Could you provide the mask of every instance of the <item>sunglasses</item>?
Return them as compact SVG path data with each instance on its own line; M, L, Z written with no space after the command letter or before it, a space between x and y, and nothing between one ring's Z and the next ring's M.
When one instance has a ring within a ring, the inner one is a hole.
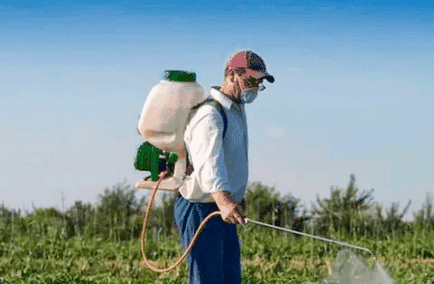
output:
M264 91L266 88L263 83L263 79L257 79L253 77L250 77L249 80L250 85L255 86L257 86L259 91Z

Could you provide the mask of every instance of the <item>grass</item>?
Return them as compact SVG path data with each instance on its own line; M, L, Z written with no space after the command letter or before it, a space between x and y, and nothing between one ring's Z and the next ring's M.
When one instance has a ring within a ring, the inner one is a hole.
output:
M174 271L160 275L149 270L142 264L139 239L123 242L114 242L96 238L86 238L74 237L64 240L34 236L21 236L0 243L0 283L187 283L187 268L184 262ZM242 247L242 264L245 283L301 283L318 282L328 274L328 263L332 263L341 247L303 237L297 237L287 234L247 226L239 230ZM430 283L434 278L434 244L429 233L409 233L400 238L380 240L366 238L341 240L360 246L375 250L379 260L390 273L397 283ZM160 237L159 243L151 242L148 254L159 266L169 266L182 252L176 233L166 237ZM360 251L359 253L369 260L369 255Z

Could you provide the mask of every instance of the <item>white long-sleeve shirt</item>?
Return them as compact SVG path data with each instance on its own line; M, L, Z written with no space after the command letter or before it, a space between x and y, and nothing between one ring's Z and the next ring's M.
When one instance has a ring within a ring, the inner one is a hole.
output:
M216 108L210 105L205 105L200 107L187 126L184 136L184 141L194 168L193 173L187 177L184 183L179 189L184 198L194 202L213 202L208 193L220 192L225 191L231 193L235 202L240 203L244 196L248 179L248 146L247 123L244 105L235 103L224 95L215 86L211 90L211 96L218 101L222 106L227 118L227 127L224 140L223 139L224 122L221 114Z

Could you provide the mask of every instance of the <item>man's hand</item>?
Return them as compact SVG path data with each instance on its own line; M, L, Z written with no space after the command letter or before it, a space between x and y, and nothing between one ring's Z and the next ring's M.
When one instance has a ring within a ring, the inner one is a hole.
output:
M211 194L212 199L215 201L221 213L221 216L224 222L232 224L245 224L245 214L242 206L236 203L228 192L216 192Z

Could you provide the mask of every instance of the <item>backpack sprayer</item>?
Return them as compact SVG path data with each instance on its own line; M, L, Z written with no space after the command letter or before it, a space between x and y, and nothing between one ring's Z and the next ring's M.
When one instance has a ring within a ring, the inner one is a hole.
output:
M187 172L187 152L184 146L183 137L186 123L191 116L191 109L205 101L203 88L196 81L196 73L170 70L165 72L163 78L160 83L153 87L147 98L142 111L138 125L138 132L147 140L139 148L134 165L137 170L151 172L150 176L135 183L135 188L153 189L146 211L143 227L141 241L142 254L146 265L152 270L158 272L166 272L171 270L183 261L192 248L198 236L208 220L220 214L219 210L212 213L206 217L197 230L191 242L182 256L170 267L163 269L153 266L146 257L146 231L157 190L176 191L182 184ZM368 252L376 259L374 253L365 248L292 230L245 218L246 222L312 238Z

